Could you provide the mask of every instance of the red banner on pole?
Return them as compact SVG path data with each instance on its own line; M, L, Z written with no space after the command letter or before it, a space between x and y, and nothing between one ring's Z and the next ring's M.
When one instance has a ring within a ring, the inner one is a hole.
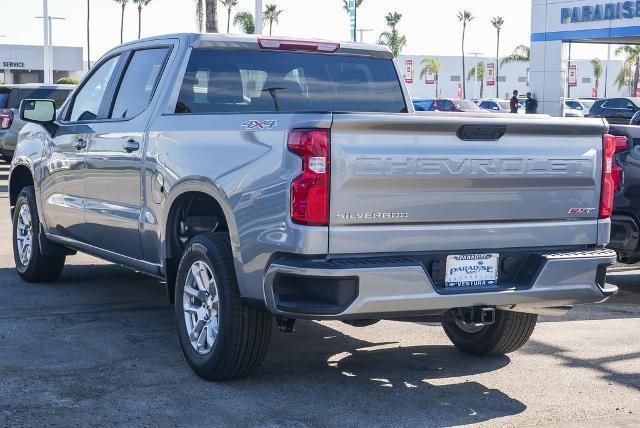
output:
M494 86L495 84L495 65L494 63L490 63L488 64L487 65L487 78L486 85L489 86Z
M577 85L577 65L575 64L570 64L568 68L568 86L571 87L576 87Z
M457 98L461 98L462 96L462 85L463 84L459 83L457 85Z
M414 82L413 81L413 60L405 60L405 74L404 79L405 77L405 82L409 84Z

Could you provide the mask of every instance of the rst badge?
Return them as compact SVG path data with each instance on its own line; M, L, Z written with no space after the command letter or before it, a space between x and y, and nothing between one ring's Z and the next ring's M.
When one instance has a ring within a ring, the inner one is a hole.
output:
M253 130L272 129L278 126L277 120L247 120L240 125L248 130Z
M593 208L571 208L568 213L572 215L576 215L589 214L597 209Z

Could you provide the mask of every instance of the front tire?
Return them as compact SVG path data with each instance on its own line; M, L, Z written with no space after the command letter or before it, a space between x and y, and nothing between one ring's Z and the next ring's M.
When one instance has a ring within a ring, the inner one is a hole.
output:
M229 240L224 233L206 233L194 237L187 246L179 264L175 289L175 314L181 347L188 363L199 376L212 381L222 381L242 378L258 368L264 359L270 339L272 323L272 316L245 305L240 298Z
M445 332L453 344L460 350L466 353L476 355L501 355L513 352L522 347L529 340L537 322L537 315L510 311L496 310L494 324L482 326L467 325L453 313L452 320L447 320L442 323Z
M13 219L13 241L14 259L18 273L26 282L50 282L58 280L63 270L65 262L65 256L46 256L42 254L38 239L40 231L40 225L35 196L34 186L28 186L21 191L16 201Z

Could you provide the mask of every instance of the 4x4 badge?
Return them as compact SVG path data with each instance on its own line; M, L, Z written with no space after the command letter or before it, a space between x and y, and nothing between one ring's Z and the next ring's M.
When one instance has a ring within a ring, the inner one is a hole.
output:
M247 120L240 125L248 130L269 129L273 129L278 125L277 120Z

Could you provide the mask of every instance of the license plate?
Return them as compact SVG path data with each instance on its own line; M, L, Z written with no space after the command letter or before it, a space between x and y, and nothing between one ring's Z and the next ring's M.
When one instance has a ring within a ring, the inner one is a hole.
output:
M446 287L465 287L488 286L497 285L498 275L498 254L469 254L465 255L451 255L447 256L445 282Z

